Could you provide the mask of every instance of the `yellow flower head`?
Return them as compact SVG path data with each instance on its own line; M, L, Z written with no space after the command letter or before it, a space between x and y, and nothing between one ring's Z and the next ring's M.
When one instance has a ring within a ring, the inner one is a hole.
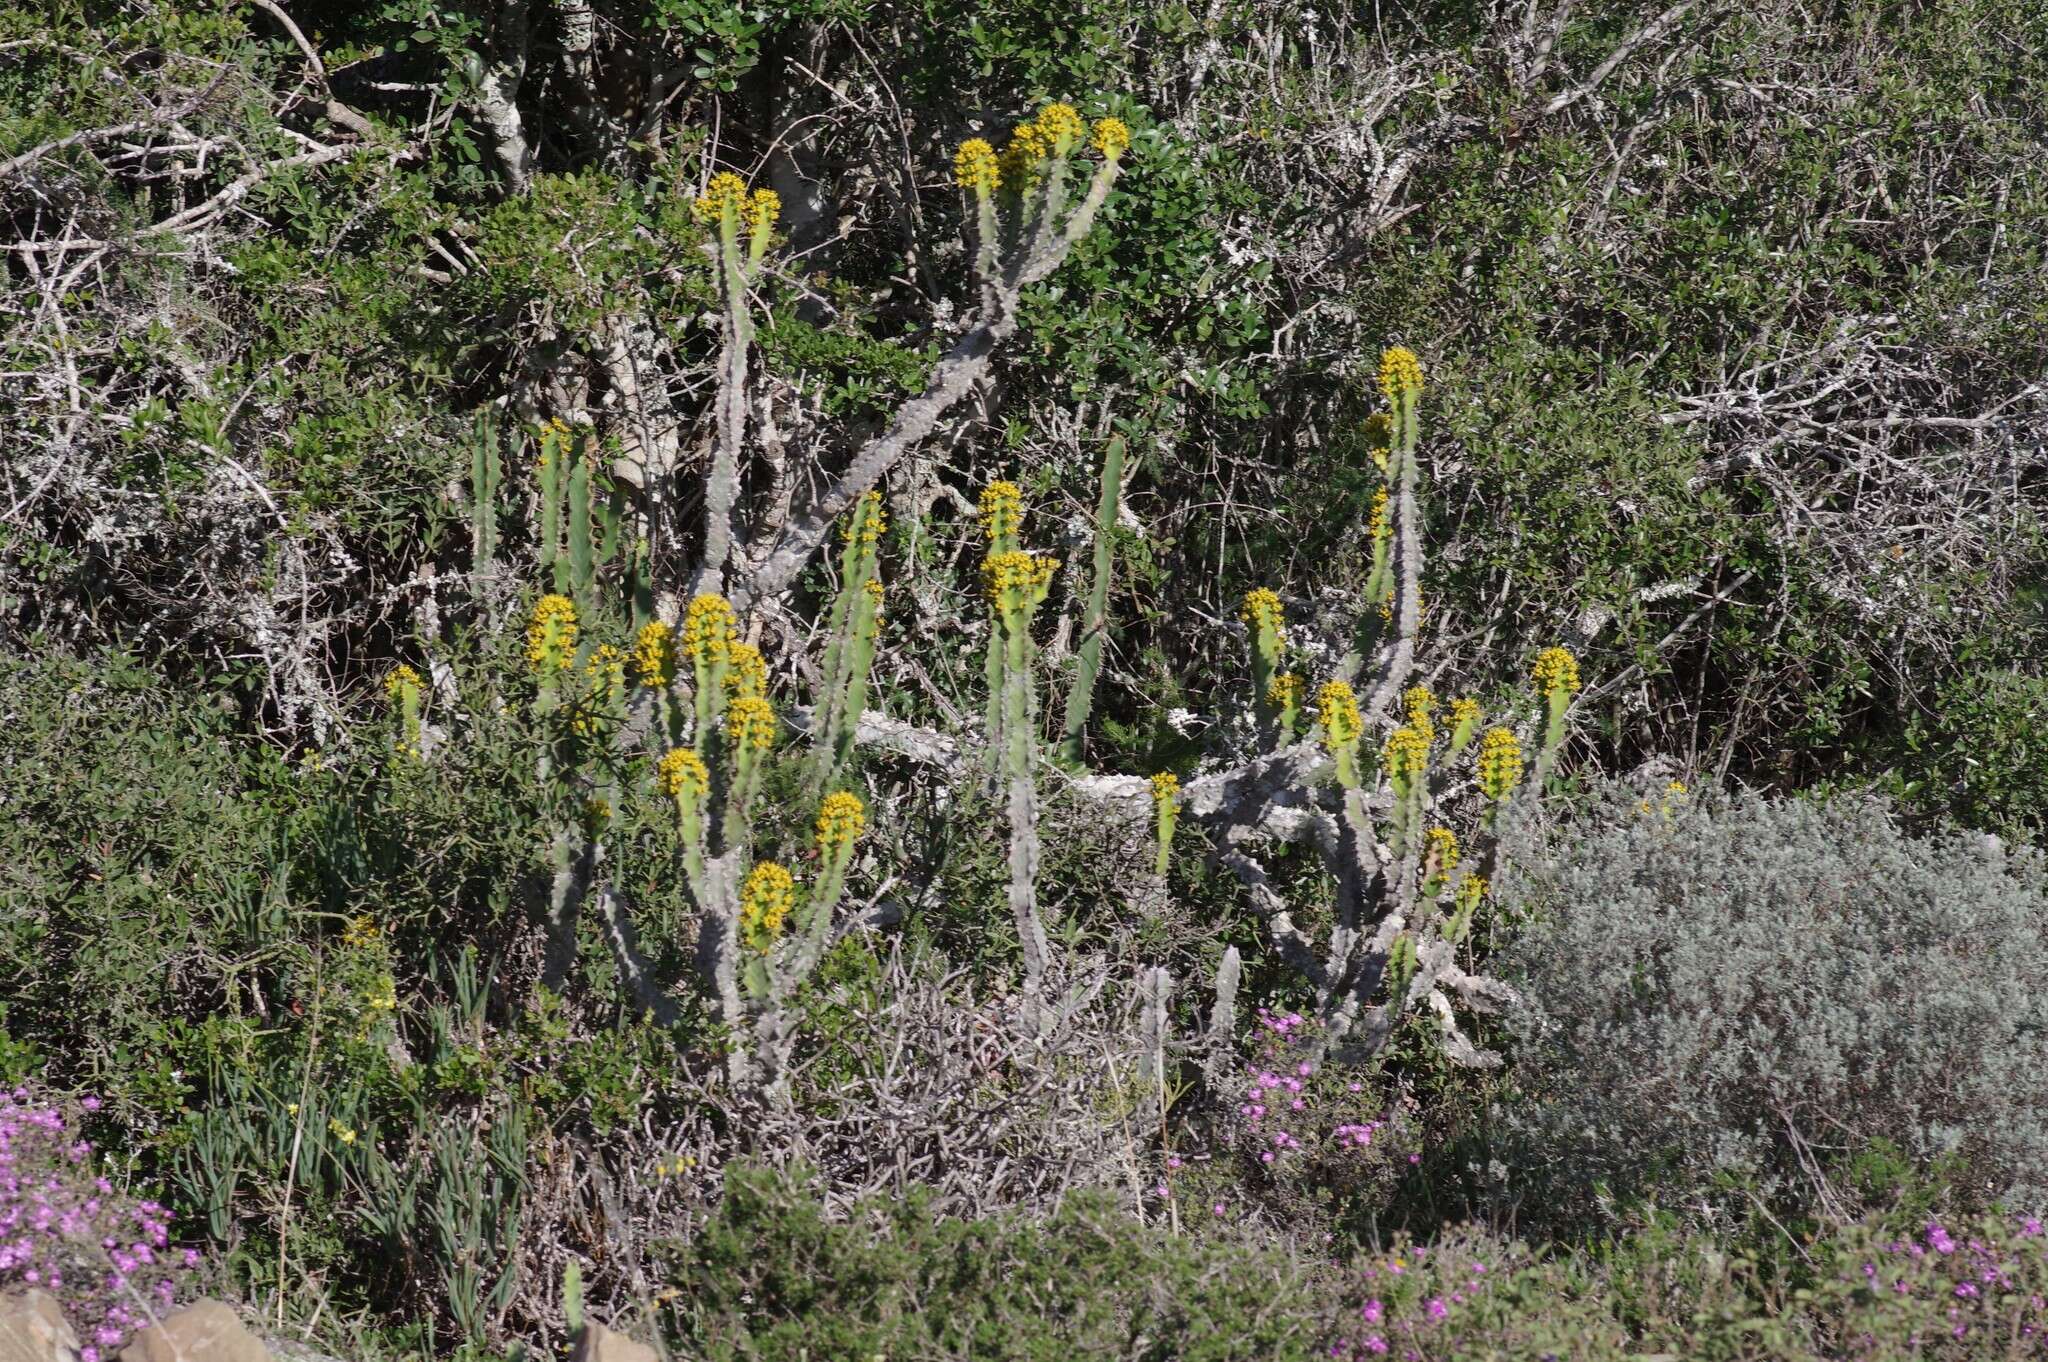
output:
M531 665L538 671L565 671L573 662L578 632L575 606L566 596L550 594L540 598L535 607L527 631L527 656Z
M1114 161L1120 158L1131 145L1131 134L1127 124L1122 120L1111 116L1096 120L1093 126L1090 145L1107 160Z
M862 835L867 825L863 803L857 795L847 792L836 792L824 797L816 821L816 835L820 850L828 855L836 849L850 845Z
M1519 742L1511 731L1503 727L1493 727L1483 735L1477 762L1478 780L1482 791L1490 800L1504 799L1520 782L1523 769L1523 756Z
M1179 806L1180 781L1176 775L1170 772L1160 772L1150 778L1150 792L1155 805L1176 810Z
M1437 826L1429 829L1426 834L1426 861L1430 855L1435 857L1438 875L1448 875L1460 862L1460 847L1456 835L1447 827Z
M366 915L360 915L351 919L341 936L344 946L361 947L373 944L381 935L381 929L373 917Z
M722 220L728 207L737 216L743 214L746 205L747 193L745 182L737 174L722 172L712 178L705 193L695 201L695 213L699 220L708 224L716 224Z
M1434 729L1431 717L1436 703L1436 697L1426 686L1419 685L1408 688L1403 694L1404 710L1410 725L1415 728L1428 740L1434 737Z
M988 484L981 493L979 506L981 527L985 536L992 542L998 539L1017 536L1021 529L1021 490L1014 482L999 480Z
M880 579L871 577L863 585L863 590L871 602L877 619L881 616L885 598L885 588Z
M766 952L780 935L794 904L794 881L788 870L773 862L761 862L754 867L744 883L741 898L740 927L742 937L750 948Z
M682 646L684 655L699 666L728 662L732 645L738 640L734 613L730 604L723 596L703 593L693 598L686 611Z
M1059 565L1059 561L1045 555L1014 551L990 555L984 560L983 569L985 594L990 603L998 609L1011 608L1035 597L1046 588Z
M758 696L741 695L732 699L726 710L726 732L736 747L751 747L758 751L770 748L775 740L776 720L773 708L766 699Z
M1532 671L1536 689L1547 696L1561 694L1567 696L1577 692L1581 685L1576 658L1566 649L1554 646L1542 650L1536 657Z
M995 151L989 142L981 138L972 138L963 142L955 153L954 168L956 183L961 187L979 193L994 193L1000 186L1001 180L1000 167Z
M1035 120L1036 131L1048 147L1058 153L1078 144L1087 131L1087 125L1072 105L1062 102L1054 102L1045 106Z
M1667 783L1667 793L1672 796L1684 796L1688 791L1688 786L1682 781L1674 779Z
M1412 780L1422 775L1426 771L1429 743L1428 737L1419 729L1411 725L1403 725L1390 734L1383 748L1383 763L1393 779Z
M1423 390L1423 375L1419 360L1413 351L1404 346L1394 346L1383 351L1378 376L1379 387L1390 405L1402 394L1413 396Z
M999 160L1000 183L1006 188L1022 193L1036 180L1040 163L1052 152L1052 146L1034 124L1026 123L1015 128Z
M1378 612L1384 628L1393 628L1393 599L1390 595L1379 603ZM1416 594L1418 621L1426 611L1423 594L1418 587Z
M1299 709L1303 695L1303 683L1300 676L1293 672L1282 672L1274 676L1268 688L1267 703L1272 709L1282 711Z
M1375 542L1386 534L1389 528L1387 509L1389 501L1389 493L1385 487L1376 489L1370 508L1368 524L1369 535Z
M767 670L765 660L759 649L745 642L732 642L728 648L730 672L727 684L730 695L765 699L767 694Z
M843 542L853 545L858 538L862 558L872 559L879 540L886 531L887 524L880 492L871 490L862 496L857 513L848 517L842 532Z
M1476 874L1468 873L1460 877L1454 891L1455 904L1457 908L1468 911L1473 910L1488 891L1489 885L1485 878Z
M386 679L385 687L388 698L394 703L399 703L409 691L416 699L422 689L424 683L419 673L407 664L401 663L395 667Z
M666 688L675 678L678 662L678 654L672 628L665 621L653 620L642 626L636 635L632 658L634 672L641 685L655 689Z
M657 786L665 796L693 801L700 798L708 791L710 780L707 767L695 751L685 748L675 748L666 753L657 764L656 773Z
M769 189L755 189L745 206L744 215L751 230L758 232L770 230L778 219L780 210L780 199L778 194Z
M1276 636L1284 638L1285 619L1283 603L1277 593L1267 588L1257 588L1247 593L1241 605L1239 618L1256 634L1270 629Z
M585 801L582 811L586 826L593 831L608 825L611 819L613 810L608 800L601 797L593 796Z
M345 1125L336 1118L330 1118L328 1125L328 1130L331 1136L341 1144L352 1146L358 1138L358 1132L354 1129Z
M1332 680L1320 686L1316 698L1317 722L1323 733L1325 744L1332 749L1355 742L1362 733L1362 720L1355 693L1350 684L1341 680Z
M1477 701L1467 697L1460 697L1451 703L1451 720L1454 727L1477 723L1481 716L1481 709Z

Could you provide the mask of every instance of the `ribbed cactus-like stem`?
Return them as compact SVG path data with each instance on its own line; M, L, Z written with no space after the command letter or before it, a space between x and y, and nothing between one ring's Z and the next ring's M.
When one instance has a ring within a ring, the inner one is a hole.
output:
M1113 530L1122 487L1125 451L1125 439L1119 434L1108 441L1101 470L1098 502L1093 529L1093 571L1090 594L1064 717L1064 737L1060 756L1069 764L1078 766L1083 759L1085 732L1100 671L1107 627L1107 605L1113 558Z

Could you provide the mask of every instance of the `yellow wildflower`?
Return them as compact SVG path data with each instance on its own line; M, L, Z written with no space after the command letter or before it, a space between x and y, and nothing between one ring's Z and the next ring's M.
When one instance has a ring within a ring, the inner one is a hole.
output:
M1285 624L1284 607L1277 593L1267 588L1257 588L1247 593L1241 605L1239 617L1255 634L1270 629L1276 636L1283 637Z
M1021 531L1021 489L1013 481L997 480L988 484L981 493L979 507L981 527L985 536L991 541L1015 536Z
M566 596L551 593L540 598L535 607L527 631L527 658L536 671L566 670L573 660L578 632L575 606Z
M1438 826L1428 829L1426 835L1426 857L1435 856L1438 875L1447 875L1459 865L1461 853L1456 834L1446 827Z
M788 870L773 862L763 862L756 865L747 877L742 890L740 920L741 934L749 948L766 952L779 936L794 905L794 881Z
M1055 154L1063 154L1078 143L1087 130L1087 125L1072 105L1062 102L1054 102L1045 106L1035 119L1035 127L1041 139Z
M1341 680L1332 680L1320 686L1316 699L1317 721L1323 732L1325 744L1333 748L1356 741L1362 732L1362 720L1355 693L1350 684Z
M1131 146L1131 133L1126 123L1119 118L1106 117L1095 121L1093 126L1090 145L1107 160L1116 161Z
M738 638L733 608L723 596L703 593L693 598L686 611L682 644L683 653L695 664L704 665L723 663L729 660L731 648Z
M710 224L721 222L728 208L737 216L744 211L747 195L745 182L737 174L722 172L712 178L705 193L695 201L695 213L700 221Z
M1426 770L1429 744L1428 739L1421 730L1411 725L1403 725L1390 734L1383 748L1383 760L1391 778L1406 780L1417 778Z
M360 915L351 919L342 936L342 942L345 946L360 947L374 943L381 936L381 929L373 917L366 915Z
M1389 499L1389 493L1385 487L1376 489L1369 512L1368 529L1369 536L1376 541L1388 531L1389 525L1387 510Z
M1435 732L1431 717L1437 699L1427 686L1418 685L1408 688L1403 695L1404 709L1410 725L1421 733L1426 742L1432 740Z
M1565 648L1553 646L1542 650L1537 656L1532 670L1533 680L1538 691L1546 695L1562 694L1568 696L1580 688L1579 670L1575 657Z
M1452 701L1451 712L1451 720L1454 727L1477 722L1481 716L1481 709L1477 701L1467 697L1462 697Z
M1511 731L1501 726L1488 729L1482 739L1477 764L1478 780L1482 791L1490 800L1504 799L1520 782L1523 769L1523 757L1519 742Z
M863 585L863 589L870 600L877 617L879 620L884 604L885 590L882 582L877 578L870 577Z
M385 687L388 698L394 703L399 703L408 690L416 697L422 688L423 682L419 673L407 664L401 663L395 667L386 679Z
M1418 358L1412 350L1402 346L1394 346L1383 351L1378 376L1379 387L1390 405L1402 394L1413 396L1423 390L1423 374Z
M857 534L861 548L861 556L871 559L881 536L886 532L887 524L880 492L871 490L863 495L857 514L848 517L842 533L843 542L854 544Z
M633 665L636 677L643 686L655 689L665 688L674 680L678 662L677 649L672 628L663 620L651 620L637 632L633 652Z
M972 138L963 142L955 153L954 166L956 183L961 187L981 193L992 193L999 188L1001 181L999 161L991 144L983 138Z
M687 748L675 748L665 754L657 764L656 773L657 785L662 794L671 798L699 799L709 790L709 773L705 764L695 751Z
M328 1125L328 1131L339 1143L350 1146L354 1145L358 1137L358 1132L354 1129L345 1125L336 1118L330 1118Z
M730 676L727 683L730 695L765 698L767 694L767 670L765 660L758 648L745 642L733 642L729 647Z
M816 837L821 850L828 854L837 848L849 846L864 833L866 825L864 805L858 796L849 792L836 792L824 797L816 821Z
M755 189L745 205L744 214L751 230L757 232L771 229L779 217L780 207L779 194L767 189Z
M765 750L773 745L776 729L776 720L772 706L763 697L742 695L730 700L726 715L726 731L732 742L739 747L750 746L757 750Z
M1488 891L1488 882L1484 877L1468 872L1459 879L1455 889L1455 903L1458 908L1467 911L1475 908Z
M1030 187L1037 175L1039 164L1052 152L1052 146L1034 125L1027 123L1015 128L999 160L1000 183L1006 188L1021 193Z
M1268 688L1267 701L1273 710L1282 711L1299 708L1303 692L1302 678L1294 672L1283 672L1275 675Z
M1149 781L1151 797L1156 805L1171 807L1177 811L1179 804L1180 781L1176 775L1170 772L1161 772L1152 776Z
M1013 551L989 555L984 561L983 568L985 594L992 605L1000 609L1027 603L1018 597L1034 597L1044 591L1060 562L1048 556L1024 552Z

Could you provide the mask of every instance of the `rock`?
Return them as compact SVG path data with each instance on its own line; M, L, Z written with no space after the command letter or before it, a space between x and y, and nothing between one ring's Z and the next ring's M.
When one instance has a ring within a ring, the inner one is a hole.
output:
M654 1349L608 1329L599 1323L586 1323L573 1355L572 1362L660 1362L659 1356Z
M121 1362L272 1362L266 1348L243 1324L232 1309L219 1301L203 1300L169 1314L161 1322L141 1332L120 1354Z
M78 1362L79 1342L56 1299L48 1293L37 1289L28 1289L0 1294L0 1362Z

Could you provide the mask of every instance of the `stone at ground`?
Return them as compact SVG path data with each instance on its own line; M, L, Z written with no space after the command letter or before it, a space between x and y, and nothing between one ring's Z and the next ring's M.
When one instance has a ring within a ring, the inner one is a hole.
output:
M572 1362L660 1362L659 1356L654 1349L593 1322L586 1325L575 1349Z
M233 1309L218 1301L202 1300L166 1316L160 1323L140 1332L120 1354L121 1362L272 1362L264 1345L243 1325Z
M29 1289L0 1293L0 1362L78 1362L78 1341L55 1298L41 1290Z

